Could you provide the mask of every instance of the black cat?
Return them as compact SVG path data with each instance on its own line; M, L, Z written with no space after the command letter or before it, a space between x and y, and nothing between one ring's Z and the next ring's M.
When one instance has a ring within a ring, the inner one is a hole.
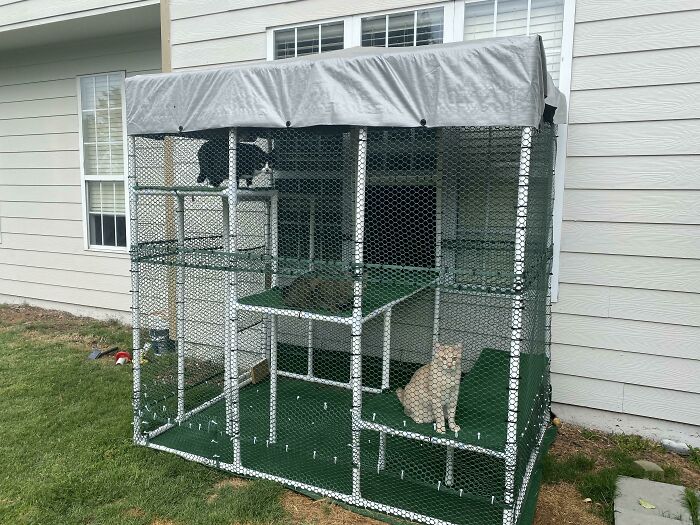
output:
M206 181L212 186L217 187L225 180L229 178L229 147L228 134L223 134L205 142L199 149L197 154L200 172L196 182L201 183ZM248 187L254 176L266 166L272 167L272 156L255 144L241 142L237 144L236 167L237 180L245 180Z

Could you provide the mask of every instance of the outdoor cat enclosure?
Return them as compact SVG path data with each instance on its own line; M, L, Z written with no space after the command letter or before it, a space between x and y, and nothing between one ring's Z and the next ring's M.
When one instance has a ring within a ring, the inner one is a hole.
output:
M425 523L516 523L530 520L537 489L536 463L549 421L549 278L552 252L551 227L555 128L542 117L557 105L538 37L521 37L412 49L364 49L235 68L139 77L127 80L134 359L134 442L242 475L277 480L292 488ZM462 359L444 360L440 348L451 348ZM433 415L431 422L417 422L419 406Z

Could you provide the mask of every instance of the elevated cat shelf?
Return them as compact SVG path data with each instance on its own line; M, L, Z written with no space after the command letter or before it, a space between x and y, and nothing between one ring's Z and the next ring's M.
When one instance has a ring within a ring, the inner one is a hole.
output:
M239 309L263 313L332 322L349 325L352 321L352 308L335 312L325 310L305 310L290 308L285 304L280 287L276 287L257 294L248 296L239 300ZM406 300L437 282L437 279L427 280L423 283L393 283L389 284L369 282L365 285L363 293L362 319L363 323L385 312L401 302Z

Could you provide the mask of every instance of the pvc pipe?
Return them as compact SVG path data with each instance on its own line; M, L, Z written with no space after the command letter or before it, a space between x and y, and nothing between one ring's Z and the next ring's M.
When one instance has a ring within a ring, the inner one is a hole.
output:
M352 496L361 498L360 485L360 462L361 458L360 445L360 431L362 400L362 362L361 358L362 350L361 340L362 332L363 252L365 208L366 172L367 128L361 127L358 134L358 151L355 207L354 258L354 296L351 329L351 382L353 387L352 392L352 453L353 463L352 486Z
M514 505L515 479L515 474L517 463L517 435L518 399L521 341L523 333L523 314L524 300L522 287L524 286L526 226L530 162L533 128L525 126L522 131L517 201L516 206L516 220L515 237L513 295L511 309L511 336L509 366L508 407L505 453L505 461L504 502L509 506ZM515 518L514 508L506 508L503 512L503 525L513 525Z
M176 287L177 351L177 420L182 421L185 411L185 314L184 310L185 294L185 269L183 265L183 253L185 236L184 219L184 196L178 195L176 199L177 206L176 211L178 257L179 263L177 268Z

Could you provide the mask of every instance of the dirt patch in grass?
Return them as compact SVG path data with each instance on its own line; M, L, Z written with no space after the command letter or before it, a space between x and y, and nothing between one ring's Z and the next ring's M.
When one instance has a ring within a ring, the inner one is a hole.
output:
M57 343L69 344L84 348L87 352L91 350L93 346L103 349L116 345L125 350L130 350L131 331L129 327L115 320L111 321L101 321L84 317L79 317L63 312L22 305L0 305L0 333L12 332L40 343L52 344Z
M283 506L290 516L290 522L295 524L322 525L382 525L384 523L362 515L356 514L326 499L315 500L294 492L286 492L282 500Z
M666 481L679 484L700 490L700 466L687 458L666 451L660 444L635 435L615 434L608 434L591 430L578 426L565 424L559 430L558 435L549 452L550 456L559 459L569 458L576 455L582 455L594 461L594 469L611 468L619 464L621 459L629 459L633 460L643 459L656 463L666 471Z
M124 512L124 515L130 518L140 518L145 516L146 514L143 510L137 507L133 507L128 509Z
M591 511L594 503L585 501L576 488L571 483L558 483L551 485L542 485L540 492L535 516L534 525L558 525L565 524L588 525L605 525L605 521Z
M235 489L243 487L249 484L251 482L246 479L235 477L230 477L232 478L227 478L216 483L213 488L215 491L207 496L207 503L213 503L218 498L221 491L222 490L227 487L231 487Z

